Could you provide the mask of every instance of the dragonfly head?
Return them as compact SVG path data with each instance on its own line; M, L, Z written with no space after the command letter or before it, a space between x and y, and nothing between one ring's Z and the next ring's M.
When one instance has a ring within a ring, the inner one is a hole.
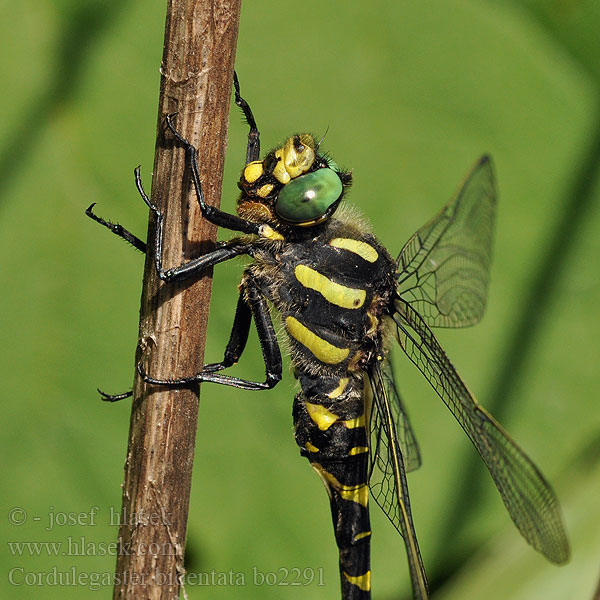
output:
M339 205L347 188L351 185L351 173L340 170L332 159L318 153L318 145L311 134L303 133L291 136L284 143L267 154L263 160L251 162L245 166L238 185L242 191L238 204L238 213L244 218L257 222L289 226L309 227L323 222L333 214Z

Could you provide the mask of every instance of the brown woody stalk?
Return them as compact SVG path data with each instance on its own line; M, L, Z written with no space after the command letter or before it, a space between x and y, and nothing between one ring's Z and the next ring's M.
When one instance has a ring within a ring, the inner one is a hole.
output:
M152 200L165 214L163 266L170 268L201 254L214 244L216 228L203 219L191 187L183 149L173 143L173 137L165 131L165 114L178 113L176 122L178 130L199 149L200 171L207 203L219 206L241 0L168 0L158 117L157 139L152 187ZM117 560L114 599L134 598L155 599L178 598L180 593L198 408L198 390L147 386L137 375L135 383L122 501L122 519L119 533L120 553ZM137 360L142 360L151 375L162 378L176 378L196 373L202 368L211 286L210 275L192 284L166 285L157 278L153 259L155 221L151 218L142 296Z

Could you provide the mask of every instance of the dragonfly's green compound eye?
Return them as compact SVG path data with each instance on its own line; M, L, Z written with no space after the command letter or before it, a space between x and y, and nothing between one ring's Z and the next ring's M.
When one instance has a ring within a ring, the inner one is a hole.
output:
M279 194L275 207L277 214L287 222L301 224L314 222L324 215L327 211L341 196L343 188L340 178L335 171L329 168L323 168L316 171L300 176L286 184Z

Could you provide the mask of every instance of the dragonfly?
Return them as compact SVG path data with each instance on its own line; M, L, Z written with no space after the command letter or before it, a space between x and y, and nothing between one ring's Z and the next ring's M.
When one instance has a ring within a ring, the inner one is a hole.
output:
M153 255L157 273L165 285L201 277L214 265L244 255L252 259L243 272L231 333L221 361L205 365L199 373L177 376L148 374L141 361L136 367L146 384L177 387L206 381L248 390L272 389L282 378L282 358L272 314L276 313L281 322L300 389L293 402L294 435L301 452L324 484L330 500L343 600L368 600L371 596L369 499L376 501L403 538L414 600L429 598L427 577L414 526L406 474L422 465L419 448L405 407L398 392L390 356L397 345L424 376L467 434L489 471L510 516L525 540L555 564L568 561L569 547L557 496L533 462L472 395L433 333L432 327L459 328L476 324L483 316L487 297L497 195L491 157L483 156L475 163L449 202L408 240L395 260L377 238L355 208L344 201L352 182L352 173L343 169L320 147L323 140L309 133L293 134L260 159L260 135L252 110L240 92L239 80L234 74L235 101L249 126L246 160L240 175L236 215L206 204L199 174L197 149L176 130L175 115L166 115L167 129L186 154L199 207L205 220L239 234L208 252L178 266L165 268L162 257L163 215L142 188L139 166L135 171L136 187L155 219ZM264 381L244 379L222 372L240 360L254 321L265 366ZM146 254L148 245L120 225L100 218L89 206L87 215ZM128 392L117 395L102 394L105 400L116 401L132 395Z

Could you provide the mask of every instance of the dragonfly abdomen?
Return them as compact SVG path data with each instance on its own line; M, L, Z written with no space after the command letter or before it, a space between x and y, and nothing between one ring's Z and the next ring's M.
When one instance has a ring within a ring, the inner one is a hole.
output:
M346 377L342 378L300 375L302 390L295 398L293 413L296 440L301 449L301 454L306 457L323 482L329 494L336 541L339 549L339 561L343 600L368 600L370 596L370 539L371 535L368 505L369 494L368 487L369 452L362 379L357 377Z

